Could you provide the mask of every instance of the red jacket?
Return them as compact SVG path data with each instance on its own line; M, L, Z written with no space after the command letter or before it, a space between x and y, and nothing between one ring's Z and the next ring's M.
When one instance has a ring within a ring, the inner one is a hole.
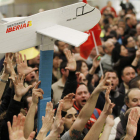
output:
M109 7L111 9L111 13L112 11L115 15L116 18L117 16L117 14L114 8L113 7ZM104 11L106 8L109 8L106 6L102 8L100 12L101 12L102 15Z
M93 113L85 126L88 130L89 130L96 121L96 120L99 118L95 117L94 112ZM79 114L80 110L78 107L77 107L75 103L74 102L73 106L78 112ZM97 108L94 108L97 110L99 117L101 113L101 110Z

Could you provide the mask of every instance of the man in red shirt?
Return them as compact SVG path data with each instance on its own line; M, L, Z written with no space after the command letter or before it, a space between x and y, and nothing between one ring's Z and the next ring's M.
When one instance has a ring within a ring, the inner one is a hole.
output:
M82 83L83 84L80 84L76 91L75 97L75 101L73 105L73 106L77 111L79 115L79 113L80 111L86 103L90 96L90 94L86 85ZM101 112L101 110L96 108L95 108L93 113L92 114L85 127L89 130L94 123L95 123L99 116Z
M101 14L104 14L105 11L107 11L107 14L111 14L115 17L117 17L117 14L115 10L112 6L112 5L111 1L108 1L107 4L107 6L103 7L101 10Z

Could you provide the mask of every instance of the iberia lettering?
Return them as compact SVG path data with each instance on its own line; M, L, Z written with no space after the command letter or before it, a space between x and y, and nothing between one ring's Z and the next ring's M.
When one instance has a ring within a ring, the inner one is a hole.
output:
M32 26L32 21L28 21L27 23L23 22L23 23L19 25L17 24L18 25L14 24L10 25L7 27L6 33L8 33L19 30ZM12 26L12 25L16 25L17 26Z

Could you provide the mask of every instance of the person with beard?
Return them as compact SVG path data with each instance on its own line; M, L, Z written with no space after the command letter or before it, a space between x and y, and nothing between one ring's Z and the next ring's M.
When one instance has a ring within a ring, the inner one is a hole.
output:
M81 109L77 118L72 125L68 131L64 133L64 134L61 138L61 140L74 140L83 139L82 135L81 137L81 132L82 132L87 122L89 123L93 121L95 121L93 117L92 118L93 114L97 100L101 91L105 90L109 87L111 82L108 79L108 74L100 83L95 89L90 96L87 87L83 84L78 87L76 92L75 99L75 100L79 101L77 102L77 106L82 107L79 109Z
M118 87L119 81L116 71L112 70L108 71L107 70L104 74L105 76L108 75L108 80L112 81L111 82L111 87L110 96L111 102L115 104L115 108L114 106L113 111L112 113L114 116L115 117L119 116L120 114L121 109L124 104L124 95L123 95L118 91Z

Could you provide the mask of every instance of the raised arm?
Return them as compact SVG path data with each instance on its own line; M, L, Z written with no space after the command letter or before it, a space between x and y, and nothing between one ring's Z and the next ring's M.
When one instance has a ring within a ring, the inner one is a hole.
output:
M44 93L42 89L40 88L38 88L38 87L41 82L39 81L36 85L32 91L32 102L27 114L25 122L24 133L25 138L28 138L31 132L33 131L34 127L34 120L36 111L37 105L39 101L39 97L41 99L43 99L43 95Z
M67 66L68 67L64 68L69 70L69 75L65 84L65 85L61 98L62 99L67 95L70 93L75 93L76 92L77 84L77 80L76 82L77 78L75 74L76 68L76 61L74 57L74 54L71 54L70 50L65 50L65 53L68 63L67 62Z
M25 139L24 137L23 128L24 130L25 117L23 117L25 116L21 117L20 113L17 118L17 116L13 116L13 124L11 128L11 123L9 122L7 122L9 134L9 139L12 140L33 140L34 136L35 136L35 132L31 132L31 133L28 138L29 139Z
M93 59L93 63L91 69L89 70L89 74L92 75L94 74L96 70L100 63L101 59L100 56L102 55L98 55Z
M110 81L108 80L107 79L108 76L106 76L104 80L101 82L100 83L95 89L91 95L87 102L82 109L79 114L77 119L76 120L73 124L69 131L70 137L74 140L76 140L78 136L78 133L80 137L81 133L79 132L83 131L84 128L86 123L87 123L93 112L94 111L97 100L100 93L102 91L106 89L107 89L108 85L107 87L108 83L110 86Z
M11 53L6 53L4 62L3 66L4 64L4 69L2 75L0 79L1 79L0 84L0 100L2 96L7 82L9 77L9 75L14 77L16 75L12 64L13 56Z
M130 113L129 116L126 129L126 135L124 139L125 140L133 140L136 135L137 131L137 125L139 118L140 114L139 116L139 112L137 108L133 108Z
M102 130L104 124L108 115L112 113L112 110L115 105L112 103L111 102L110 98L109 100L109 95L111 88L111 86L109 86L106 92L105 97L106 100L104 108L99 118L98 119L91 128L90 130L84 139L85 140L91 140L95 139L93 140L98 140L100 134Z
M56 140L61 133L63 132L64 128L63 123L64 125L64 118L62 118L61 113L63 104L61 101L57 110L57 111L53 125L52 129L50 133L44 140Z
M98 55L93 59L93 63L91 68L86 76L86 78L88 81L87 85L88 87L89 92L91 92L95 89L94 88L91 83L93 76L100 63L101 60L100 55Z
M33 71L37 70L39 68L32 68L32 70L29 66L28 68L26 57L26 55L24 55L24 60L23 62L22 56L19 52L17 55L16 62L17 60L17 72L23 74L27 75L28 74Z
M133 61L131 65L135 67L136 67L140 58L140 50L139 48L136 52L136 56Z
M106 119L106 123L102 134L100 139L98 140L108 140L109 138L110 133L112 128L114 124L114 117L112 115L108 115L108 117Z
M3 121L1 127L2 128L1 131L1 138L4 139L8 139L8 134L7 121L10 121L12 124L12 120L14 115L18 115L20 112L20 110L22 106L21 99L31 87L31 86L26 87L26 88L23 86L24 76L25 75L19 74L19 76L14 78L16 79L14 80L11 78L13 81L15 92L14 98L11 101L9 105L8 109L6 113L6 116Z
M43 140L46 136L49 131L50 130L53 123L53 118L54 114L53 105L51 102L48 102L46 106L46 112L45 116L46 117L42 116L42 126L36 138L38 140Z

